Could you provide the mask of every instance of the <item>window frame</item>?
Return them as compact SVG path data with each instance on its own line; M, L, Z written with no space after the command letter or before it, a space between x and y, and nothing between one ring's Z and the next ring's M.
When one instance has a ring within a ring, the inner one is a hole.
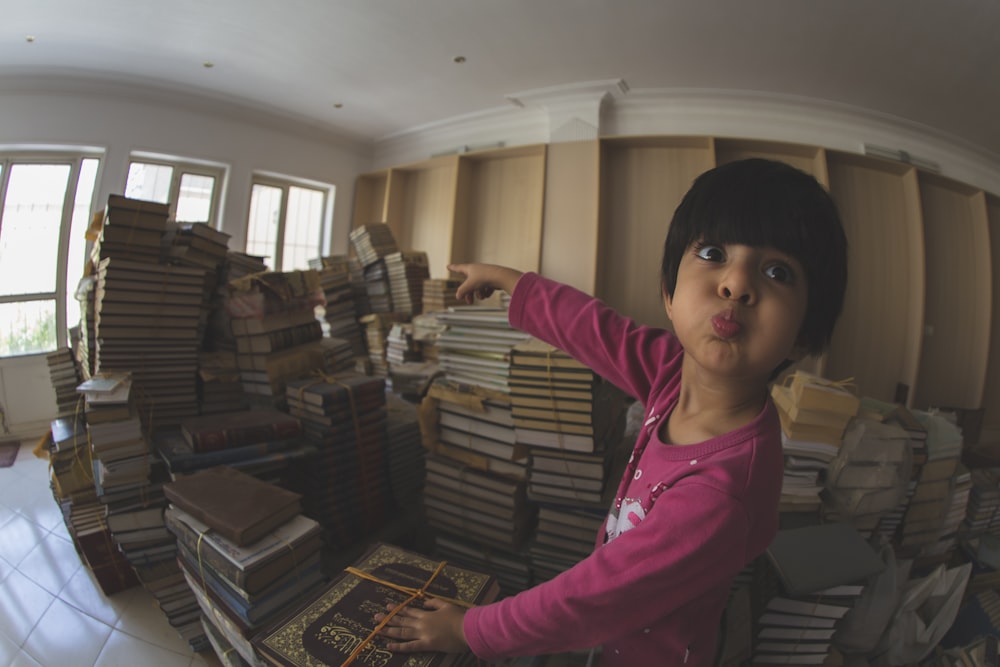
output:
M321 192L323 196L322 211L322 219L319 226L319 238L317 242L317 257L323 256L332 239L333 208L336 195L336 186L333 184L301 179L264 172L255 172L251 175L247 203L247 216L244 227L244 252L248 252L247 247L250 241L250 218L254 189L257 185L281 189L282 201L275 241L275 254L271 271L286 271L291 269L283 267L285 239L290 188L295 187Z
M50 300L55 302L55 318L56 350L69 346L67 304L70 297L67 287L69 255L74 210L78 194L79 182L83 161L90 159L97 159L97 167L90 200L93 209L106 159L106 151L90 147L69 148L5 150L0 146L0 228L2 228L2 219L12 165L36 164L41 165L68 165L70 169L64 194L57 245L55 291L12 295L0 294L0 304ZM45 350L13 355L5 355L0 358L10 358L46 354L53 350ZM86 243L85 252L89 251L90 244Z
M222 229L219 221L222 197L229 168L223 164L206 162L154 153L135 151L130 153L126 166L121 192L127 191L129 173L133 163L139 163L172 168L167 200L170 207L170 219L175 219L177 205L179 198L181 178L187 174L213 178L215 183L210 201L207 224L214 229Z

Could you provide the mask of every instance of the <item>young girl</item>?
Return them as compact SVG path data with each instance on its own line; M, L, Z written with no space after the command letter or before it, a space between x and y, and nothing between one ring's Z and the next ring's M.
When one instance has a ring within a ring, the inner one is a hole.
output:
M842 304L846 281L846 241L834 203L813 177L780 162L752 159L720 166L698 177L674 214L664 246L660 280L664 306L675 332L636 324L584 293L533 274L493 265L463 264L448 267L466 276L457 296L469 302L501 288L511 294L510 324L560 347L641 401L646 410L644 424L593 553L559 576L512 597L467 611L432 598L423 609L407 608L394 616L383 630L392 651L462 651L468 647L482 660L557 652L603 645L601 665L631 667L670 665L709 666L714 661L719 623L735 575L765 550L777 531L783 462L778 415L768 396L768 383L791 361L826 348Z

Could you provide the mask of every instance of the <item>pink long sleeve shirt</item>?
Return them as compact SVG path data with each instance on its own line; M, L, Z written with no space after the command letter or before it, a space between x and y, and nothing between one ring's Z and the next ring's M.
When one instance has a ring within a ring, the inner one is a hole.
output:
M770 400L751 424L696 445L675 446L659 441L657 431L678 400L683 351L677 339L667 330L637 325L585 293L529 273L520 278L510 303L510 324L561 348L642 402L646 409L645 420L610 513L592 554L555 578L497 603L471 609L464 616L464 633L474 654L486 660L522 655L535 655L603 645L601 667L708 666L713 662L720 620L734 576L751 560L763 552L776 533L783 464L778 416Z

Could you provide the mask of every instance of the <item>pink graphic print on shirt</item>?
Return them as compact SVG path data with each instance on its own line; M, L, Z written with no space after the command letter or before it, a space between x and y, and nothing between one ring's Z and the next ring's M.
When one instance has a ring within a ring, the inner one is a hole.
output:
M637 499L627 498L622 500L620 507L611 511L607 520L606 533L606 541L609 542L622 534L635 527L645 518L646 512L642 505L641 501Z

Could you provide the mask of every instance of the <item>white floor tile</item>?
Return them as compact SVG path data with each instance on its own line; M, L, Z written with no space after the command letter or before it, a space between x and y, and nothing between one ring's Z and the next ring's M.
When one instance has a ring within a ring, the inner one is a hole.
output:
M175 652L150 643L118 630L114 630L109 637L95 663L95 667L132 667L138 665L145 667L188 667L191 662L191 651L184 654Z
M49 531L18 514L5 523L0 531L0 556L15 566L48 535Z
M25 503L21 509L20 513L37 524L50 531L60 525L64 525L64 518L57 502L47 489L46 492Z
M11 662L9 667L52 667L50 666L43 666L26 652L21 650L15 658L13 662Z
M40 620L21 648L44 665L93 665L113 628L56 599Z
M0 665L6 665L10 664L21 650L18 644L13 641L4 634L0 632Z
M174 652L190 655L191 651L188 644L169 623L166 616L158 606L152 595L144 589L139 589L125 609L122 615L116 623L115 628L151 643Z
M9 477L5 475L5 483L0 486L0 504L1 504L15 511L20 511L21 507L27 502L35 497L35 487L37 483L30 479L18 474L11 474Z
M9 574L0 587L0 631L19 645L22 645L55 598L49 593L16 570Z
M28 553L18 566L19 571L54 595L58 595L65 585L83 565L73 545L60 537L50 534L41 540L35 549Z
M113 627L117 622L137 591L135 587L108 597L104 594L89 568L84 566L79 568L60 593L59 597L71 605L96 619Z

